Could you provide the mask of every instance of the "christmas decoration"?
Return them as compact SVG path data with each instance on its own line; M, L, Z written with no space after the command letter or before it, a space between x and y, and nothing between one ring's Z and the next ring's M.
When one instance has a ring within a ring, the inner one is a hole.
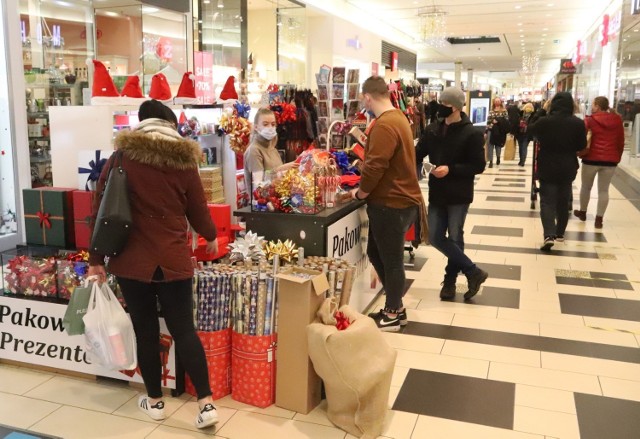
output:
M238 154L244 154L250 143L251 129L251 123L245 118L239 116L236 110L224 111L219 121L220 132L229 136L230 144L231 149Z
M264 247L264 250L268 261L273 261L274 256L278 255L281 262L287 262L291 263L297 257L298 251L295 244L291 240L287 240L284 242L278 239L277 243L273 241L267 242Z
M229 245L230 253L230 258L232 262L244 261L248 259L255 261L260 260L264 255L263 247L264 243L264 238L248 230L244 237L238 238L234 242Z

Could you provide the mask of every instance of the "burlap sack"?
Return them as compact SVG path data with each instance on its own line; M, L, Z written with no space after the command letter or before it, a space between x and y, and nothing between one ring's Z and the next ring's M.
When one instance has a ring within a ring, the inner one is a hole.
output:
M344 306L340 309L353 323L345 330L339 332L335 326L315 323L307 327L309 354L316 371L324 381L328 405L328 418L335 425L356 437L372 439L381 435L387 410L391 381L397 354L395 350L388 345L373 320L356 312L348 306Z

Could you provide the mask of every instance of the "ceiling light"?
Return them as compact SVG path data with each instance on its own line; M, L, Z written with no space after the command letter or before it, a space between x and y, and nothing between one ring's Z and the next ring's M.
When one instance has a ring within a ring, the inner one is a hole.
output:
M447 32L446 25L446 18L447 12L434 5L419 9L417 14L420 19L420 25L421 29L420 34L420 41L434 47L444 47L446 43L446 36Z
M639 32L640 30L640 29L634 29L633 32Z
M548 7L552 7L555 5L552 3L547 4Z
M521 26L522 26L522 23L519 23L516 25Z
M218 8L224 8L224 5L223 0L218 0L217 5Z
M121 16L116 12L112 11L106 11L105 10L104 15L112 17L117 17Z
M541 30L545 31L548 31L548 28L544 28Z
M55 3L61 6L64 6L69 7L74 6L70 3L65 1L56 1Z
M521 5L517 5L516 4L515 9L521 9Z
M154 7L151 7L145 6L143 7L142 8L142 12L145 13L155 13L159 11L159 9Z
M203 0L203 4L210 4L210 0Z
M544 37L548 36L547 35L546 33L541 35Z

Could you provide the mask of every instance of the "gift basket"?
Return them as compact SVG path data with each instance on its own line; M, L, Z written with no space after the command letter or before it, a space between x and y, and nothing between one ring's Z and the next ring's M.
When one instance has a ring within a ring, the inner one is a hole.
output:
M56 260L57 250L47 247L18 247L18 248L6 251L0 254L0 262L2 266L2 290L4 295L13 295L34 297L57 298L56 273Z

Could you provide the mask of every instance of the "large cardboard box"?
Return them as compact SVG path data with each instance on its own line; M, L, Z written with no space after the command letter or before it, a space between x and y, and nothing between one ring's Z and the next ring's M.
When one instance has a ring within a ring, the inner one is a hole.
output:
M321 380L315 371L308 354L308 345L306 331L307 326L316 320L316 314L324 299L329 286L326 275L321 272L294 267L278 275L279 288L278 293L278 340L276 386L276 405L280 407L300 413L307 414L321 402Z

